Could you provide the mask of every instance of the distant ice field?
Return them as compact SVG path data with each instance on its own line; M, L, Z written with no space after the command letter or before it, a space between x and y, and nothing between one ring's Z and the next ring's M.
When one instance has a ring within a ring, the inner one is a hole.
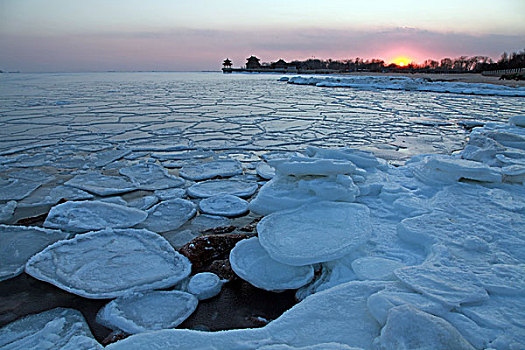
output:
M448 153L462 148L468 133L463 126L470 126L489 121L505 121L510 116L525 110L525 97L484 96L422 91L391 90L380 86L362 86L341 88L293 85L278 81L281 75L263 74L182 73L76 73L72 74L4 74L0 76L0 127L2 131L0 142L0 155L47 145L81 146L102 144L123 146L134 151L171 150L175 151L196 149L265 151L280 150L300 150L309 145L324 147L354 147L373 151L380 157L391 160L404 160L415 154L428 153ZM39 159L30 159L34 163L47 161L42 154ZM75 168L75 163L68 157L68 166Z

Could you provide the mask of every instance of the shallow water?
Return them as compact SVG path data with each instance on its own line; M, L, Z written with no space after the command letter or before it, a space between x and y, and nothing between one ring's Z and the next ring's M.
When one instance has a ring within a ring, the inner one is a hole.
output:
M329 88L293 85L278 81L281 75L202 73L79 73L75 74L5 74L0 76L0 126L3 136L0 142L0 154L8 154L16 150L42 145L53 145L49 151L61 152L55 147L110 142L137 150L155 147L208 148L219 150L248 150L252 151L287 150L301 150L307 145L330 147L349 146L372 150L379 156L390 160L399 161L419 153L448 153L461 148L468 133L457 123L464 121L504 121L510 116L525 110L525 99L519 97L477 96L427 92L382 90L370 91L347 88Z

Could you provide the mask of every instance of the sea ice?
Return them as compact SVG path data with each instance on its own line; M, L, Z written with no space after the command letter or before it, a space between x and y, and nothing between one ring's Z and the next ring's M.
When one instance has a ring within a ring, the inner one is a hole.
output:
M90 161L97 167L103 167L132 153L132 150L122 149L116 149L114 150L109 150L98 152L92 153L90 156Z
M95 197L91 194L70 186L59 185L55 187L41 187L17 204L22 208L27 207L52 206L58 203L62 199L70 201L89 200Z
M26 262L35 254L41 251L48 246L56 241L68 238L69 234L56 230L45 229L38 227L10 226L4 225L0 225L0 281L8 279L16 276L23 272Z
M199 202L199 207L201 212L206 214L231 217L239 216L248 212L248 202L236 196L226 194L209 197L204 199Z
M184 180L174 175L169 175L165 169L159 165L154 163L139 163L126 168L119 169L119 173L129 178L139 189L148 190L161 190L169 188L178 187L182 186L184 184Z
M103 348L93 337L88 325L80 312L72 309L58 308L36 314L30 315L9 324L0 329L0 348L14 350L44 349L71 350L102 350Z
M147 210L151 208L151 207L159 202L159 198L155 195L148 195L150 196L145 196L132 200L128 202L128 206L141 210Z
M351 347L344 344L336 343L330 342L332 343L325 343L308 346L302 347L297 347L291 346L284 344L277 344L266 346L261 347L256 350L362 350L362 348Z
M186 194L186 190L182 188L170 188L168 189L161 190L157 190L153 193L161 200L166 200L180 198L184 197Z
M257 226L260 243L272 258L282 263L297 266L338 259L363 245L368 239L371 233L370 212L368 208L361 204L324 201L305 205L296 209L276 212L264 217Z
M196 214L196 205L190 201L182 199L171 199L160 203L147 210L147 217L145 221L139 225L151 231L160 233L178 229Z
M244 198L249 197L257 191L258 187L257 183L253 182L237 180L207 180L195 184L188 188L187 191L188 195L198 198L206 198L221 194L229 194Z
M509 124L512 125L520 127L525 127L525 115L516 115L509 118Z
M271 258L261 245L257 236L249 239L243 240L237 243L230 253L230 263L233 270L237 275L251 284L258 288L273 291L279 291L287 289L297 289L309 283L314 278L314 271L312 265L300 266L292 266L280 263Z
M9 202L2 204L0 204L0 223L7 223L13 216L15 210L17 206L17 202L15 201L9 201Z
M288 159L281 159L269 160L268 164L274 168L281 175L291 175L295 176L314 175L325 175L323 176L342 174L350 174L355 172L357 168L353 163L347 160L335 159L327 159L303 157L292 157Z
M39 182L23 181L22 180L13 178L9 179L0 179L0 201L20 200L28 196L43 184Z
M406 266L402 262L386 258L369 256L357 259L352 262L352 267L358 279L363 280L397 280L393 273L394 270Z
M121 177L109 176L94 172L89 172L91 173L77 175L65 183L66 185L78 188L100 196L106 196L124 193L136 190L138 188L132 183L127 181Z
M180 324L194 312L198 304L197 298L191 294L180 291L151 291L149 292L133 294L120 297L112 301L101 309L97 315L97 322L105 326L114 330L121 330L127 333L132 334L169 328L174 328Z
M408 305L401 305L390 310L386 324L381 331L381 334L375 342L376 347L381 350L402 349L444 349L467 350L474 350L474 347L466 341L462 335L449 323L441 318L426 313Z
M202 272L192 276L187 286L187 291L192 294L196 296L199 300L203 300L211 298L219 294L222 288L223 281L215 274L210 272Z
M150 290L158 288L166 288L174 285L189 275L191 269L191 265L187 258L176 252L166 240L157 234L146 230L126 229L122 230L106 230L77 235L73 239L56 242L31 258L25 268L26 273L36 278L53 284L60 288L83 297L95 299L105 299L118 297L133 292Z
M275 175L275 169L266 162L259 162L256 167L256 171L258 175L262 178L266 180L268 180L272 179Z
M124 228L134 226L146 220L148 214L141 210L121 205L99 201L73 201L57 205L51 209L44 223L45 227L60 229L71 232L86 232L92 230L97 230L107 228Z
M179 175L184 178L196 181L210 179L218 176L223 177L230 177L236 175L243 174L242 165L239 161L233 160L218 160L214 161L184 166L180 171Z

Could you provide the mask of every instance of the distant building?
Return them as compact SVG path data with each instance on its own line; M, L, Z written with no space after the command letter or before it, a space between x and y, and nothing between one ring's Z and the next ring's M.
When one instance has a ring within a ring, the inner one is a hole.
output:
M289 66L288 65L283 59L279 59L277 62L273 63L272 64L272 68L277 69L285 69Z
M227 60L226 58L223 62L223 68L231 68L232 66L232 61L227 58Z
M251 57L247 58L246 68L249 69L259 69L261 68L260 59L252 55Z

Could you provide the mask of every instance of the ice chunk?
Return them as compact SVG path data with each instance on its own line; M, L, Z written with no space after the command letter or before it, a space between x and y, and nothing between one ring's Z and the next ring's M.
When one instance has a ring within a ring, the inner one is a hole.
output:
M363 168L373 168L377 167L381 164L379 160L375 157L373 153L357 149L348 148L334 149L328 149L320 148L312 146L308 146L304 152L311 157L329 159L338 159L350 161L358 167Z
M472 320L458 312L449 312L439 317L441 317L447 321L458 330L461 335L471 344L477 349L485 349L490 347L489 344L492 340L496 338L499 332L497 330L481 327Z
M127 229L123 230L106 230L77 235L73 239L56 242L31 258L27 264L25 269L27 273L36 278L53 284L60 288L83 297L95 299L105 299L118 297L131 292L151 290L158 288L166 288L174 285L188 276L191 270L191 265L187 258L176 252L168 242L158 234L146 230Z
M153 193L161 200L166 200L180 198L184 197L186 194L186 190L181 188L169 188L171 189L157 190Z
M203 231L212 230L216 228L230 226L232 223L232 219L225 217L202 214L193 218L189 224L187 228L198 233Z
M525 127L525 115L517 115L515 116L511 116L513 117L509 118L509 124L512 125L520 127Z
M481 282L481 284L490 294L513 295L522 295L525 290L525 264L518 264L514 265L504 264L492 264L488 271L478 273L477 275Z
M368 208L361 204L324 201L305 205L296 209L273 213L263 218L257 226L260 242L263 247L272 258L282 263L297 266L306 265L314 263L335 260L362 246L368 239L371 233L370 212Z
M214 161L184 166L180 171L180 176L194 181L210 179L218 176L223 177L229 177L236 175L242 174L242 166L240 162L235 160L218 160Z
M182 199L173 199L164 201L157 204L148 210L147 219L140 226L155 232L165 232L177 229L183 225L196 214L196 205L190 201Z
M0 281L14 277L23 272L26 262L35 254L41 251L49 245L59 240L68 238L69 234L56 230L51 230L38 227L10 226L4 225L0 225Z
M352 267L358 279L363 280L397 280L393 273L394 270L406 266L402 262L390 259L378 257L374 257L370 256L357 259L352 262Z
M93 153L90 155L91 160L96 167L103 167L130 154L132 153L132 150L122 149L116 149L114 150L110 150Z
M448 306L457 307L461 304L484 301L488 299L488 294L475 274L469 271L455 267L439 266L428 265L415 266L402 268L395 270L395 275L402 281L415 290L431 298L439 301Z
M104 348L93 338L88 325L80 312L72 309L56 308L42 313L27 316L11 323L0 329L0 348L4 349L21 350L35 349L80 350L100 350Z
M17 206L17 202L15 201L10 201L4 204L0 204L0 223L5 223L9 221L12 217Z
M171 160L182 160L197 159L201 159L213 157L216 154L212 151L200 149L201 150L182 151L178 152L164 153L152 153L152 157L159 159L160 161Z
M304 157L292 157L288 159L277 159L268 161L269 165L273 167L279 175L292 175L296 176L315 175L327 175L350 174L356 171L356 167L351 161L336 159L324 159Z
M426 313L408 305L404 305L393 308L389 313L387 323L381 331L381 335L377 339L375 343L378 349L384 350L399 349L444 349L467 350L474 350L474 347L463 338L463 337L452 325L441 318Z
M261 347L256 350L362 350L362 348L350 347L350 346L338 343L324 343L320 344L302 347L297 347L291 346L284 344L277 344L266 346Z
M200 182L193 185L187 189L188 195L198 198L206 198L221 194L228 194L238 196L244 198L249 197L257 191L258 187L257 183L248 181L234 180L208 180L206 181Z
M79 189L68 186L61 185L54 187L42 187L38 189L28 197L23 200L19 203L19 207L34 207L54 205L58 203L62 199L73 201L93 199L93 195Z
M261 162L257 164L256 169L257 174L262 178L268 180L272 179L275 175L275 169L267 163L265 162Z
M14 178L10 179L0 179L0 201L20 200L28 196L38 188L42 184L39 182L26 181Z
M44 223L45 227L61 229L66 231L75 232L86 232L92 230L97 230L107 228L124 228L134 226L144 221L148 215L146 212L133 208L116 204L99 201L73 201L57 205L51 209Z
M237 243L230 253L230 263L234 272L240 277L256 287L267 290L274 291L278 291L286 289L297 289L309 283L314 278L314 271L312 265L300 266L292 266L280 263L271 258L261 245L257 236L249 239L243 240Z
M223 281L215 274L210 272L202 272L204 273L199 273L191 277L187 287L188 292L196 296L199 300L203 300L211 298L219 294L222 288Z
M97 322L105 326L114 330L120 330L131 334L176 327L192 314L195 310L198 304L197 298L191 294L180 291L151 291L153 292L138 293L117 298L102 308L97 315Z
M136 190L137 188L135 185L121 177L109 176L94 172L89 172L91 173L77 175L65 183L66 185L78 188L101 196L105 196L119 194Z
M128 206L139 209L140 210L146 210L150 208L159 202L159 198L158 197L154 195L149 195L151 196L145 196L132 200L128 202Z
M184 184L184 180L174 175L169 175L165 169L159 165L154 163L140 163L129 167L120 169L119 173L129 178L133 182L134 182L139 189L148 190L159 190L176 187L180 187Z
M248 202L236 196L226 194L205 198L200 201L199 205L200 211L207 214L231 217L239 216L248 212Z

